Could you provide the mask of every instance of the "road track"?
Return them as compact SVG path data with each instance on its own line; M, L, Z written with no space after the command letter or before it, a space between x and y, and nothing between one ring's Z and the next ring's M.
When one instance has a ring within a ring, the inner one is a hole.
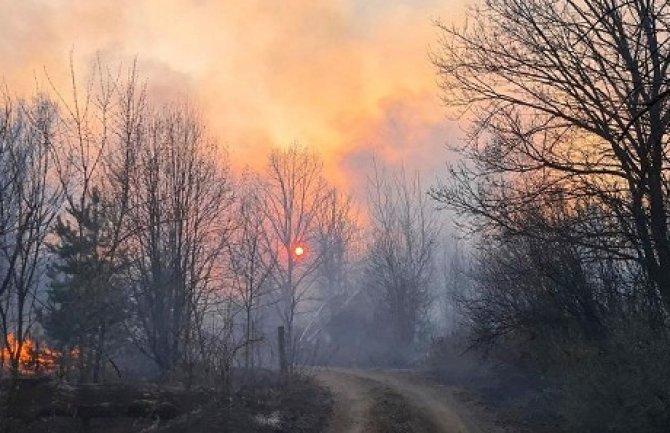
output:
M392 395L395 402L400 401L408 406L407 413L412 413L417 422L411 420L394 430L399 432L426 433L482 433L486 431L477 426L467 408L455 399L452 389L438 385L409 372L384 370L318 369L314 376L332 391L334 402L333 415L327 433L388 433L377 426L384 424L388 426L389 419L393 419L393 413L385 414L378 409L385 396ZM381 408L386 407L388 411L397 410L384 403ZM386 415L390 418L385 420L375 419Z

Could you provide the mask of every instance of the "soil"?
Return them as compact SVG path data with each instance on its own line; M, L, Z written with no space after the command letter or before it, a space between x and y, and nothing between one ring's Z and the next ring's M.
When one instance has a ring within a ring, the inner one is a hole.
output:
M325 369L316 372L316 378L331 390L334 400L333 416L326 432L331 433L490 433L503 431L496 426L482 423L469 408L456 397L454 389L438 385L406 371Z

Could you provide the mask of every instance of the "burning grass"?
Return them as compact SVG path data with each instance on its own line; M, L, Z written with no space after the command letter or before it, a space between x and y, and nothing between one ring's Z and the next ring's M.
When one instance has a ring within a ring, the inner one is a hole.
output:
M76 359L80 353L75 349L68 353L61 352L39 344L39 342L30 338L26 338L22 340L17 339L13 333L8 333L0 352L0 370L9 370L16 363L18 370L20 376L28 377L53 374L57 372L59 368L66 364L65 359Z

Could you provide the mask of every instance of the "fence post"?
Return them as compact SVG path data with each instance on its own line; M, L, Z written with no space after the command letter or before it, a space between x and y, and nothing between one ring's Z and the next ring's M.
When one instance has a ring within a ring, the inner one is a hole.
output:
M279 365L281 373L283 374L287 373L288 368L287 363L286 353L285 336L284 326L280 326L277 328L278 334L278 341L279 361Z

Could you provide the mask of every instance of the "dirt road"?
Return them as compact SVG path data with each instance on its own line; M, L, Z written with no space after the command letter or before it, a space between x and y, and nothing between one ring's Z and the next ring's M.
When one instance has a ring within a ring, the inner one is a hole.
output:
M449 389L436 385L408 372L379 370L322 369L316 372L316 377L332 391L335 403L333 416L327 433L485 433L472 420L466 408L456 400Z

